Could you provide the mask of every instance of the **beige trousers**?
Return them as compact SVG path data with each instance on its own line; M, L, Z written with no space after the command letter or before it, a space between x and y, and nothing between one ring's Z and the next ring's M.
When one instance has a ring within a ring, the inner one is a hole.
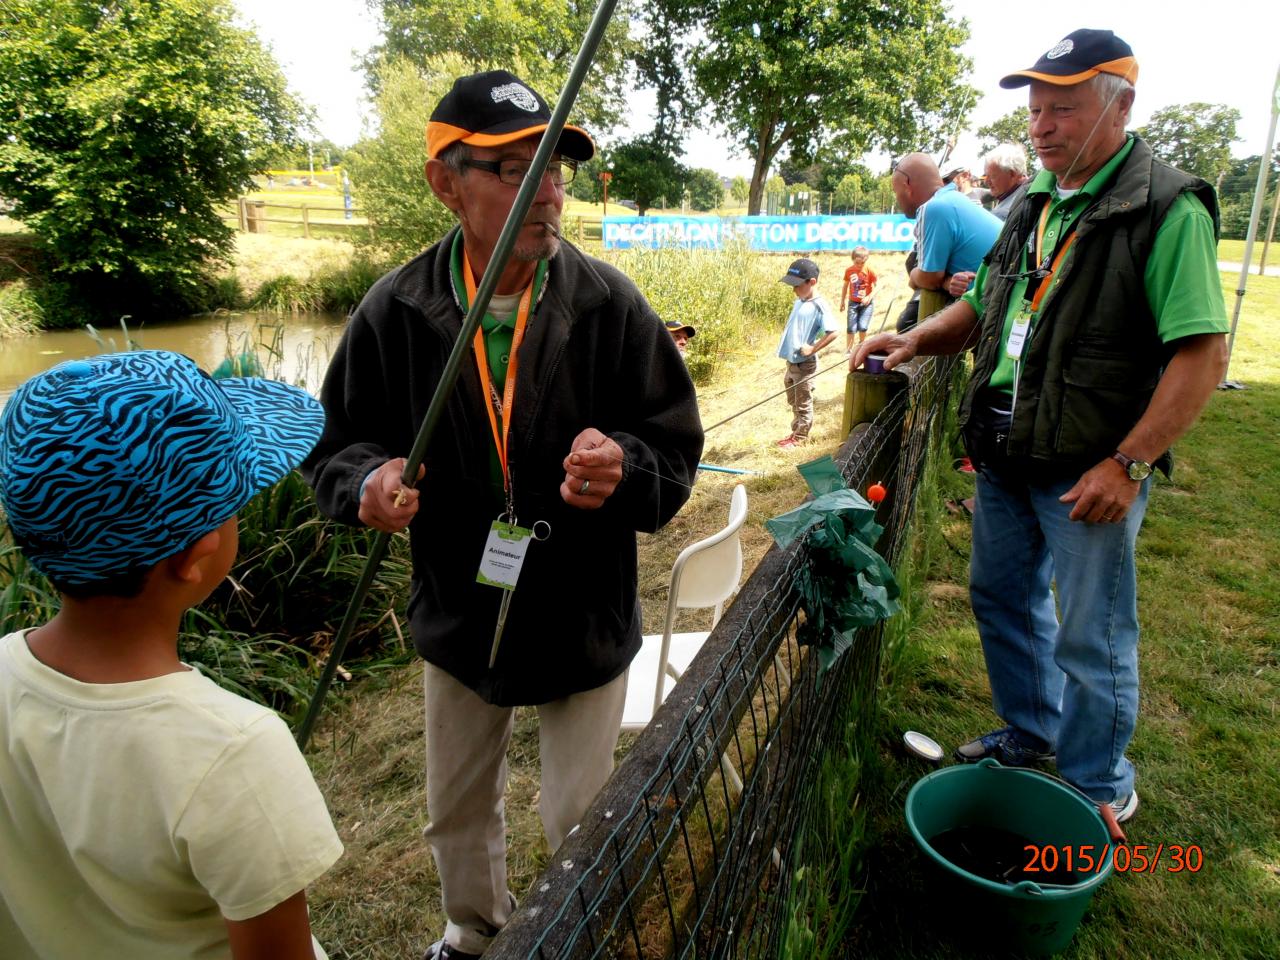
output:
M817 371L817 360L815 356L799 363L788 362L784 380L787 398L793 412L791 435L800 440L806 439L812 427L814 416L813 389L813 381L808 379Z
M481 954L512 913L515 899L507 888L504 795L508 771L506 754L514 723L514 709L490 705L446 672L428 663L424 666L427 801L430 821L425 830L440 877L443 907L447 922L444 938L461 952ZM626 692L626 673L604 686L538 706L541 779L539 811L549 845L554 851L573 828L611 774Z

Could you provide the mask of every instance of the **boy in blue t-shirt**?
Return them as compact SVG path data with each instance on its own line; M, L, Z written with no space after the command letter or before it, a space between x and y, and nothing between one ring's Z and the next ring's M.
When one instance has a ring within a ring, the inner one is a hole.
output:
M135 351L66 362L29 380L13 394L0 417L0 505L18 546L62 595L61 607L50 621L0 639L0 864L0 944L10 960L64 960L94 956L152 960L310 960L326 956L311 934L304 890L336 861L343 850L318 789L286 726L273 711L226 691L178 659L177 638L186 611L208 597L234 563L238 541L236 513L258 492L291 471L313 447L323 428L323 410L306 392L279 382L249 378L211 379L186 357L163 351Z
M784 383L793 414L791 432L776 443L779 447L790 448L806 442L813 421L812 379L817 369L817 354L836 338L837 328L834 313L829 303L817 293L818 267L812 260L802 258L793 262L780 281L793 287L796 298L779 346L778 356L788 362Z

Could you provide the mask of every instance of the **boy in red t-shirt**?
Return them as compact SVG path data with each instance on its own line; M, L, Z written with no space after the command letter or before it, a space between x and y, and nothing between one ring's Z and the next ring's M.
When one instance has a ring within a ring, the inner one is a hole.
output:
M859 344L865 340L873 312L872 295L877 280L876 273L866 266L870 251L865 246L858 246L851 253L852 265L845 270L841 294L840 310L845 310L847 305L847 334L846 351L851 354L854 348L854 335L856 330Z

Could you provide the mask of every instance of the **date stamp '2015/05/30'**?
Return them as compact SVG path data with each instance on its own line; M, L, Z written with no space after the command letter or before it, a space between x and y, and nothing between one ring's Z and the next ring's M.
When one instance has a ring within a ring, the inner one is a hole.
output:
M1048 845L1026 844L1023 849L1028 859L1022 868L1023 874L1052 873L1062 870L1073 873L1102 873L1109 861L1117 873L1154 873L1160 870L1170 873L1198 873L1204 868L1204 855L1200 845L1167 844L1162 843L1157 845L1142 844L1132 845Z

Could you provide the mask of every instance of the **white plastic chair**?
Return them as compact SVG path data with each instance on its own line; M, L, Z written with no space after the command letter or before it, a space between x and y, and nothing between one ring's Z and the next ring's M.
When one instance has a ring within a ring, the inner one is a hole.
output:
M621 728L630 731L641 730L648 724L709 635L709 631L672 633L678 609L714 608L712 629L721 617L725 603L738 587L743 565L740 531L747 514L746 488L740 484L733 489L726 526L714 535L685 547L673 565L664 630L662 634L646 635L628 673L626 699ZM722 756L722 768L737 792L742 790L741 780L726 758Z

